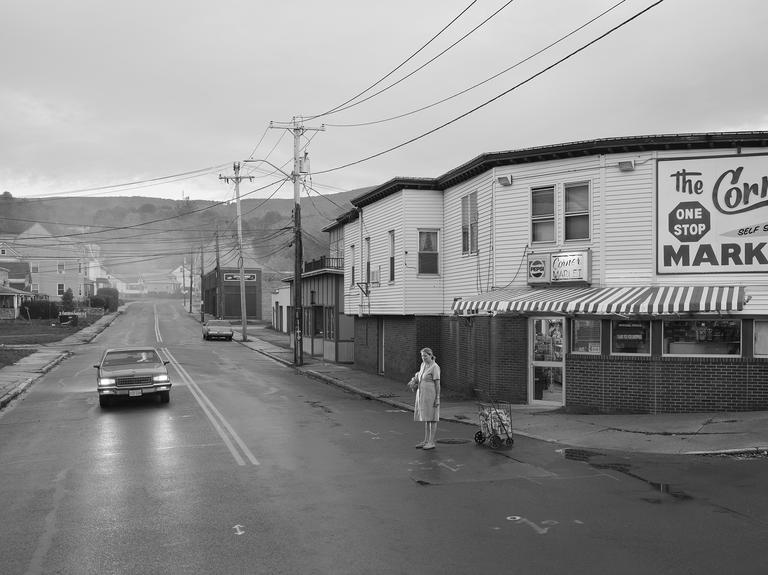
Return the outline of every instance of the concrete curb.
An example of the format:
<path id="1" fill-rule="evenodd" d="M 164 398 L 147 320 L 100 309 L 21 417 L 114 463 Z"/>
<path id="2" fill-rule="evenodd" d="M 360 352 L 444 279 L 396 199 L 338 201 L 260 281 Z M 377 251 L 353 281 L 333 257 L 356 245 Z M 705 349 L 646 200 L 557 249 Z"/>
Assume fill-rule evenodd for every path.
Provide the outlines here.
<path id="1" fill-rule="evenodd" d="M 28 377 L 0 397 L 0 410 L 25 393 L 37 380 L 41 378 L 64 360 L 72 355 L 72 352 L 68 350 L 62 350 L 57 356 L 37 370 L 33 376 Z M 86 336 L 79 344 L 89 343 L 115 320 L 122 312 L 118 311 L 104 319 L 104 316 L 83 330 L 68 337 Z M 56 345 L 61 345 L 63 340 Z M 40 346 L 45 348 L 47 344 Z M 86 331 L 85 335 L 82 331 Z"/>

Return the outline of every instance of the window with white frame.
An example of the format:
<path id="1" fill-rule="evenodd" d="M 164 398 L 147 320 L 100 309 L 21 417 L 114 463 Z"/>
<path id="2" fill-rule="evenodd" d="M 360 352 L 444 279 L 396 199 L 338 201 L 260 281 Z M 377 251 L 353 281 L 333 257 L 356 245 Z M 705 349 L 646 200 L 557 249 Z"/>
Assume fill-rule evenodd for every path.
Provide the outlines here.
<path id="1" fill-rule="evenodd" d="M 473 192 L 461 198 L 462 220 L 462 254 L 478 253 L 478 217 L 477 192 Z"/>
<path id="2" fill-rule="evenodd" d="M 572 326 L 571 349 L 572 353 L 578 353 L 599 354 L 601 351 L 601 319 L 574 319 L 571 324 Z"/>
<path id="3" fill-rule="evenodd" d="M 590 203 L 589 184 L 585 182 L 564 185 L 564 201 L 565 205 L 564 218 L 565 240 L 585 240 L 590 238 L 590 211 L 589 207 Z"/>
<path id="4" fill-rule="evenodd" d="M 39 273 L 39 263 L 35 262 L 31 262 L 33 263 L 30 263 L 30 269 L 31 273 Z"/>
<path id="5" fill-rule="evenodd" d="M 555 242 L 555 190 L 554 186 L 546 186 L 548 187 L 533 188 L 531 198 L 531 220 L 532 242 Z"/>
<path id="6" fill-rule="evenodd" d="M 31 292 L 34 293 L 39 293 L 39 283 L 32 283 L 31 286 Z"/>
<path id="7" fill-rule="evenodd" d="M 58 274 L 64 274 L 65 272 L 65 264 L 62 262 L 58 262 L 57 265 L 57 270 Z"/>
<path id="8" fill-rule="evenodd" d="M 57 292 L 58 296 L 63 296 L 65 292 L 65 284 L 61 283 L 58 283 L 57 286 Z"/>
<path id="9" fill-rule="evenodd" d="M 354 286 L 356 282 L 355 273 L 356 253 L 355 246 L 353 243 L 350 247 L 350 252 L 351 274 L 351 281 L 350 286 Z"/>
<path id="10" fill-rule="evenodd" d="M 418 274 L 430 274 L 435 275 L 439 273 L 438 262 L 439 251 L 438 240 L 438 234 L 437 230 L 419 230 Z"/>

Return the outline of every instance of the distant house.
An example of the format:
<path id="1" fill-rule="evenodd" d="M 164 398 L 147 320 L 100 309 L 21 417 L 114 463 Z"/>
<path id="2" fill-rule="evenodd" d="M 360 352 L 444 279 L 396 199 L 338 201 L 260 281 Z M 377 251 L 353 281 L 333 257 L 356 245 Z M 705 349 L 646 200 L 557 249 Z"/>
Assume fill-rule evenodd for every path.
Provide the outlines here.
<path id="1" fill-rule="evenodd" d="M 179 294 L 181 291 L 181 284 L 175 276 L 169 272 L 155 272 L 142 274 L 142 280 L 146 289 L 146 294 L 168 295 Z"/>
<path id="2" fill-rule="evenodd" d="M 4 241 L 6 255 L 29 264 L 31 278 L 29 289 L 32 293 L 46 295 L 53 301 L 59 300 L 69 288 L 77 300 L 93 295 L 95 287 L 94 282 L 88 278 L 88 253 L 84 244 L 65 236 L 52 234 L 46 227 L 36 223 L 20 234 Z"/>
<path id="3" fill-rule="evenodd" d="M 29 292 L 10 287 L 8 270 L 4 267 L 0 267 L 0 320 L 10 320 L 17 319 L 20 315 L 20 311 L 25 301 L 27 301 L 33 298 L 33 294 Z"/>
<path id="4" fill-rule="evenodd" d="M 192 275 L 195 271 L 192 266 L 182 265 L 170 270 L 170 274 L 185 293 L 189 293 L 191 283 L 192 293 L 197 293 L 199 290 L 199 270 L 197 270 L 197 275 Z"/>

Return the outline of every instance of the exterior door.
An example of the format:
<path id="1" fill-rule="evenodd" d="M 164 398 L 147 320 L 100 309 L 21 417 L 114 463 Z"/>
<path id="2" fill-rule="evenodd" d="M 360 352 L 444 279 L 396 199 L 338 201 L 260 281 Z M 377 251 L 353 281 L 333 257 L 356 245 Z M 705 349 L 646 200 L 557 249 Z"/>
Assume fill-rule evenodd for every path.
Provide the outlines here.
<path id="1" fill-rule="evenodd" d="M 530 346 L 531 372 L 529 379 L 529 394 L 530 402 L 544 402 L 551 404 L 563 405 L 565 397 L 564 390 L 565 322 L 564 318 L 531 318 L 530 332 L 532 339 Z"/>

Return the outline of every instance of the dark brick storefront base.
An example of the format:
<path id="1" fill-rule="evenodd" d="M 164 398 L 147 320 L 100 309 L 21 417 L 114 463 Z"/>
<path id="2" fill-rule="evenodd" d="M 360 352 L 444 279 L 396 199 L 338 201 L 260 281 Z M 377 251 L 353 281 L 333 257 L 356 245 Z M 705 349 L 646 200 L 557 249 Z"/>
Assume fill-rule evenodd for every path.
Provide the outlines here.
<path id="1" fill-rule="evenodd" d="M 566 406 L 570 409 L 582 408 L 607 413 L 672 413 L 720 411 L 755 411 L 768 409 L 768 360 L 763 359 L 672 357 L 588 356 L 571 354 L 566 357 Z"/>
<path id="2" fill-rule="evenodd" d="M 371 317 L 355 318 L 355 367 L 405 383 L 418 370 L 420 361 L 418 351 L 424 347 L 432 348 L 441 367 L 443 390 L 446 396 L 491 398 L 514 403 L 526 403 L 527 396 L 527 320 L 523 318 L 502 318 L 476 317 L 471 319 L 452 316 L 400 316 L 396 317 Z"/>
<path id="3" fill-rule="evenodd" d="M 516 404 L 528 403 L 529 351 L 528 318 L 509 316 L 486 317 L 426 316 L 356 317 L 355 328 L 355 364 L 357 368 L 405 383 L 419 367 L 419 350 L 424 347 L 432 347 L 441 367 L 443 392 L 448 397 L 477 398 L 483 400 L 491 398 Z M 565 362 L 565 406 L 568 410 L 604 413 L 669 413 L 768 410 L 768 358 L 735 358 L 598 355 L 567 354 Z"/>

